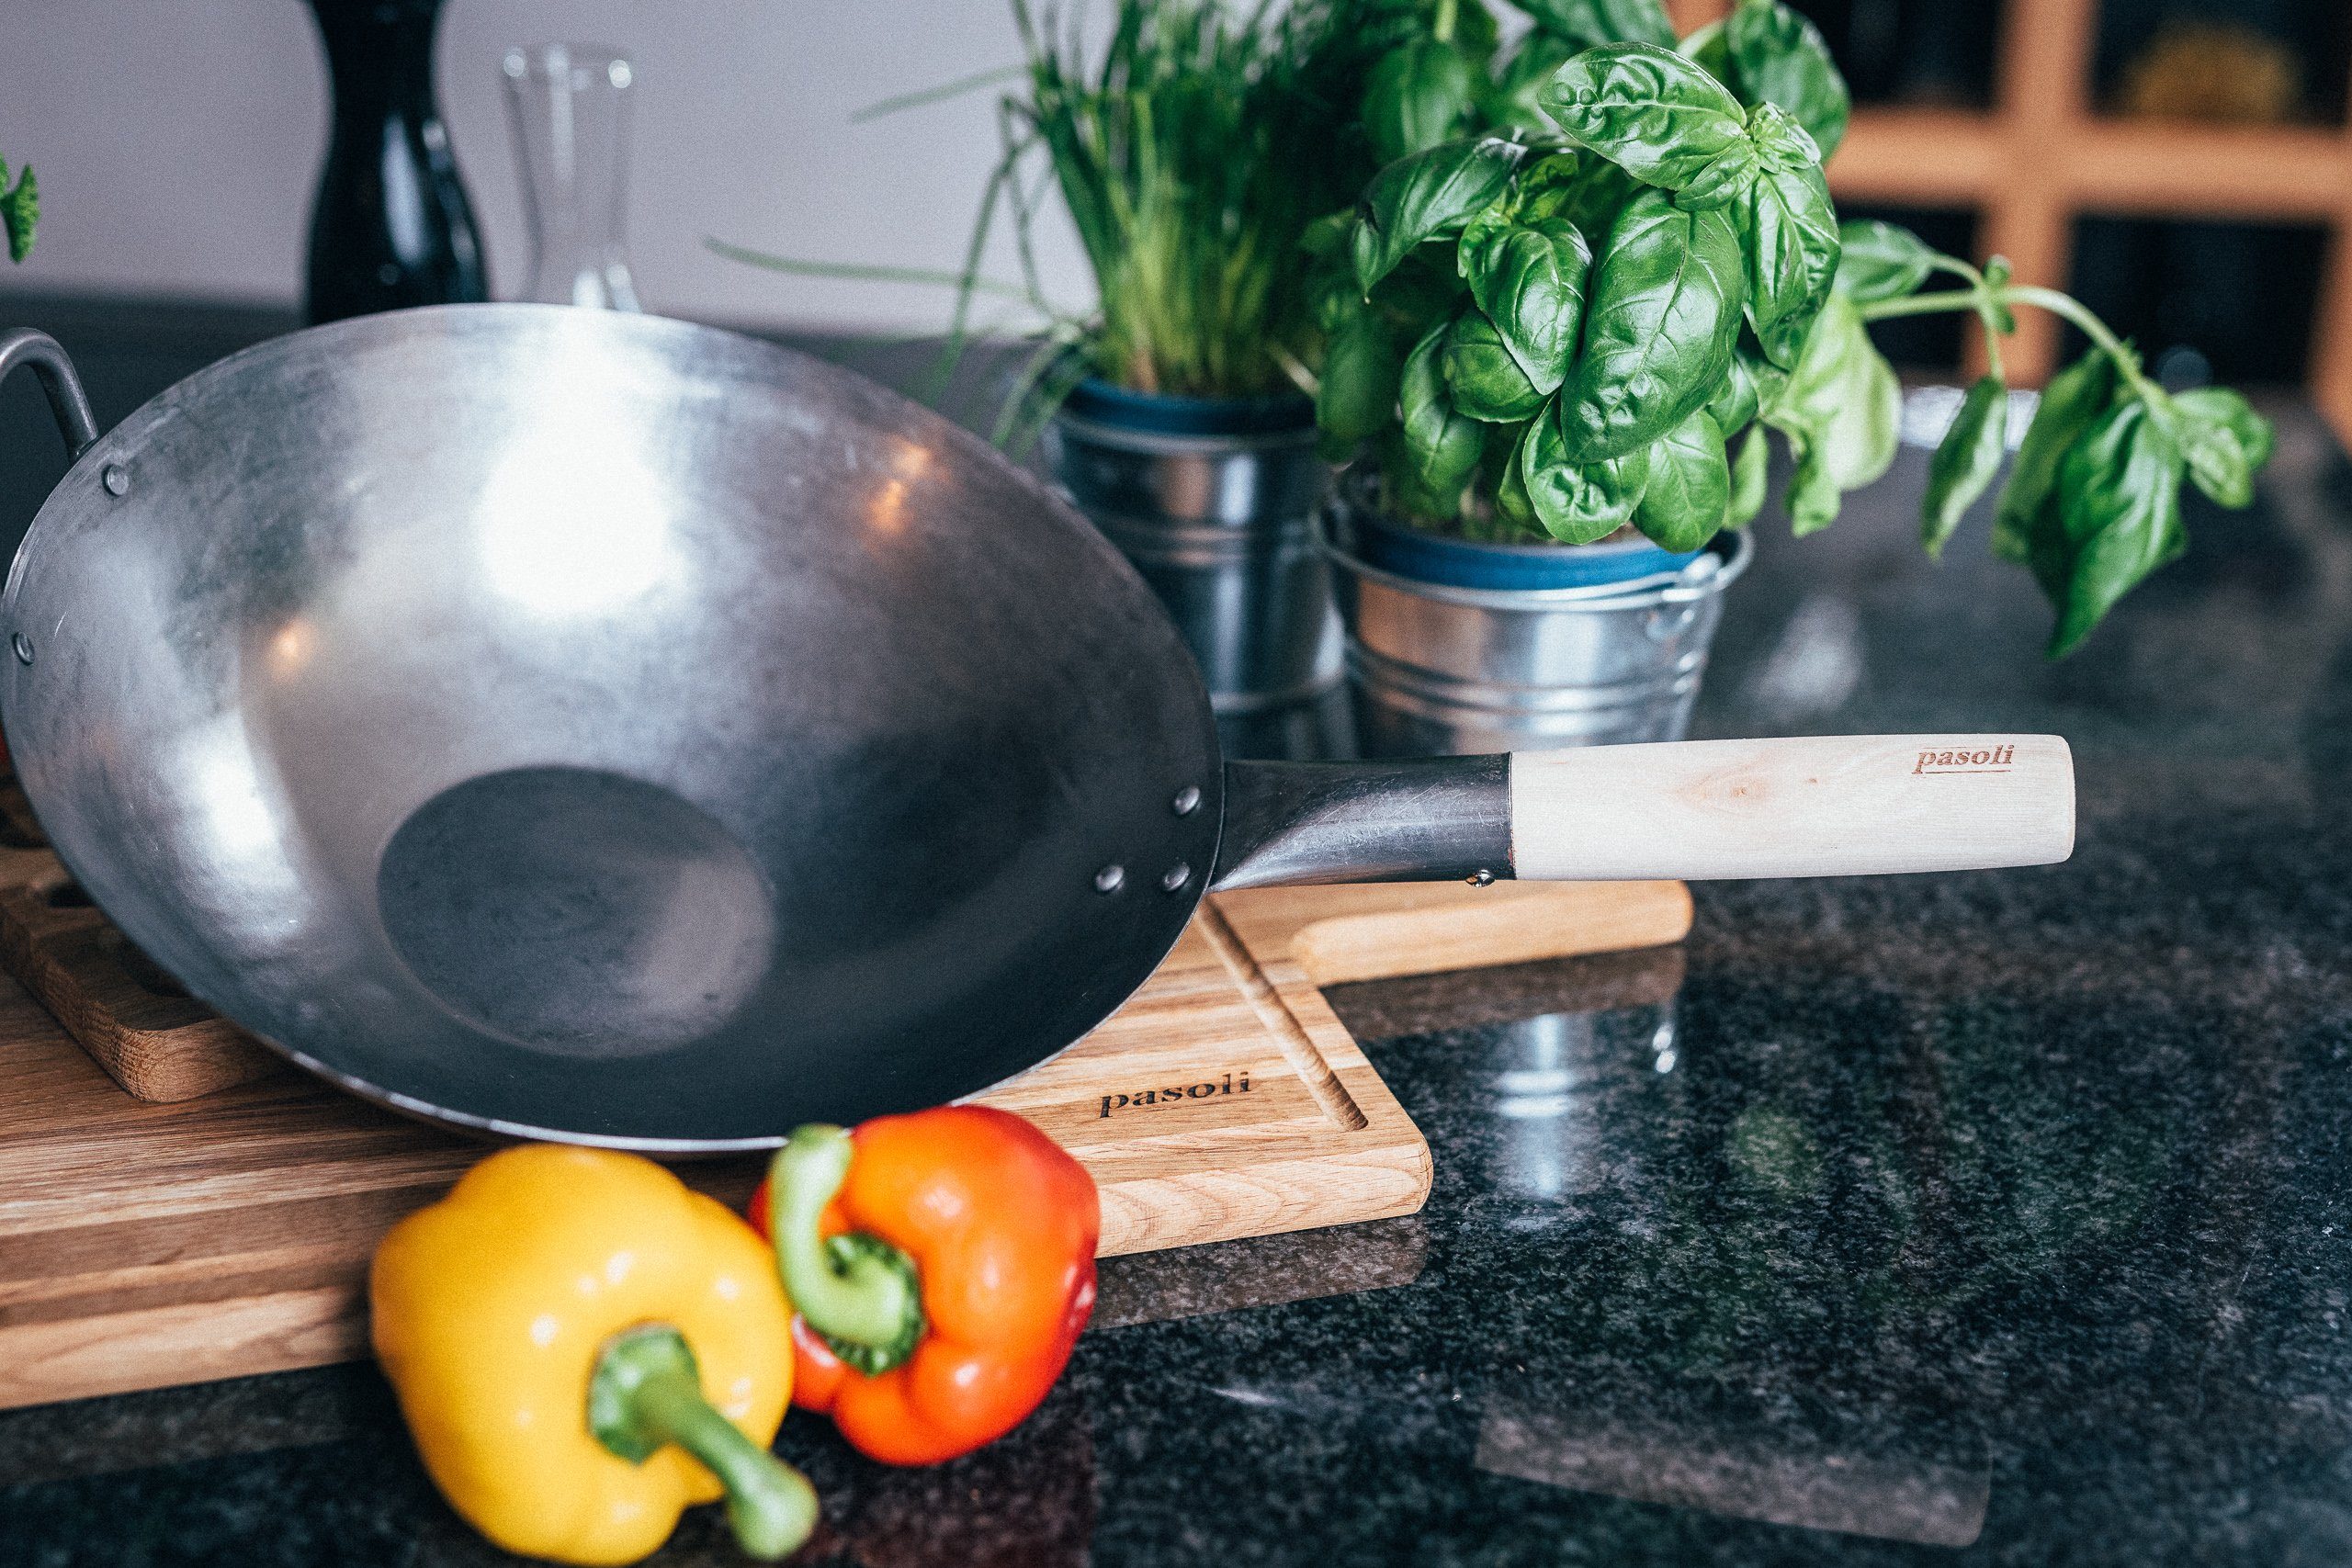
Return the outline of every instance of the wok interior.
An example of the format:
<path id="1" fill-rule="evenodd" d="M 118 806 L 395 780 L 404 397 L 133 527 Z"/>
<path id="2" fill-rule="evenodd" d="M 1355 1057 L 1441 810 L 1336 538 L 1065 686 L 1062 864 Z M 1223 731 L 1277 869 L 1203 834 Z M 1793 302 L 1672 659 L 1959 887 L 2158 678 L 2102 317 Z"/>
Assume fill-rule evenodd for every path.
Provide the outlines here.
<path id="1" fill-rule="evenodd" d="M 39 649 L 0 686 L 28 788 L 60 852 L 130 937 L 199 996 L 309 1063 L 384 1100 L 469 1122 L 614 1141 L 699 1145 L 760 1143 L 810 1117 L 846 1120 L 975 1091 L 1058 1049 L 1138 985 L 1180 930 L 1215 852 L 1216 776 L 1207 709 L 1165 617 L 1102 541 L 1010 466 L 944 423 L 838 370 L 752 341 L 673 322 L 528 306 L 411 311 L 298 334 L 213 367 L 149 405 L 85 457 L 42 513 L 10 579 L 7 617 Z M 1207 792 L 1204 808 L 1180 817 L 1169 804 L 1187 785 Z M 1116 896 L 1094 888 L 1106 864 L 1134 868 Z M 108 462 L 131 478 L 118 499 L 97 479 Z"/>

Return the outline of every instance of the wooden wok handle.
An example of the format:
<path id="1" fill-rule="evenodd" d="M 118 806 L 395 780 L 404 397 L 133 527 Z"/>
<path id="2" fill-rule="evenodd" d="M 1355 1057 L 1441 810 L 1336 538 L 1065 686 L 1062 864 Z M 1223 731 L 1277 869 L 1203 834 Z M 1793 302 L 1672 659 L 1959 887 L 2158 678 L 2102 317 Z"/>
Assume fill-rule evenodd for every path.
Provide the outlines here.
<path id="1" fill-rule="evenodd" d="M 1512 755 L 1509 785 L 1513 874 L 1525 879 L 1755 878 L 1936 871 L 2040 864 L 2064 861 L 2072 852 L 2075 820 L 2073 766 L 2065 740 L 2045 735 L 1913 735 L 1639 744 Z"/>

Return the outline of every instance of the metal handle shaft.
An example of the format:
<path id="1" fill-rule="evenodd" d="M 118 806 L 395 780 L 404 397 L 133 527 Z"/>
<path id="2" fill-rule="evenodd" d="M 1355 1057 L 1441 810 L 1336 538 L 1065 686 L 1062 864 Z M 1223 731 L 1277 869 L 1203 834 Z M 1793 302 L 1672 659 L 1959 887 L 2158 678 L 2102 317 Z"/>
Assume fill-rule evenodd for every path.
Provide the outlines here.
<path id="1" fill-rule="evenodd" d="M 33 329 L 21 328 L 0 332 L 0 381 L 22 365 L 30 367 L 38 377 L 68 447 L 70 458 L 76 459 L 97 441 L 98 433 L 89 402 L 69 357 L 53 337 Z"/>

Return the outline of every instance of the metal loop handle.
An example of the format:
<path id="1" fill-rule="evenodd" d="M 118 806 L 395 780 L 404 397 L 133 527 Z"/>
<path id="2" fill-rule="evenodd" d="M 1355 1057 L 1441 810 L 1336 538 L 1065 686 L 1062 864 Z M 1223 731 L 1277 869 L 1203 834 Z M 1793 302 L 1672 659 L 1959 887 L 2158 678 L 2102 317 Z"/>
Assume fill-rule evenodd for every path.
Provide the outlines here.
<path id="1" fill-rule="evenodd" d="M 69 449 L 69 458 L 78 459 L 99 437 L 90 405 L 74 367 L 60 344 L 49 335 L 37 330 L 20 328 L 0 333 L 0 381 L 24 364 L 31 367 L 39 379 Z"/>
<path id="2" fill-rule="evenodd" d="M 1658 592 L 1661 604 L 1688 605 L 1696 604 L 1720 591 L 1715 580 L 1724 571 L 1724 558 L 1708 550 L 1677 572 L 1674 581 Z"/>

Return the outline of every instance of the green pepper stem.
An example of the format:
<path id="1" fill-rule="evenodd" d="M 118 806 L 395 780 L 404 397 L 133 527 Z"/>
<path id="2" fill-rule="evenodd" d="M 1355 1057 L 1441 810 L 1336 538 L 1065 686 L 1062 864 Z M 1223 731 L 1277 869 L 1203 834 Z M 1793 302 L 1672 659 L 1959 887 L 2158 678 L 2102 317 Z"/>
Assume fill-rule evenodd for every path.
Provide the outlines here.
<path id="1" fill-rule="evenodd" d="M 749 1438 L 704 1397 L 695 1359 L 682 1335 L 672 1325 L 656 1324 L 626 1330 L 607 1342 L 592 1374 L 588 1398 L 589 1428 L 611 1452 L 639 1464 L 665 1444 L 675 1443 L 710 1470 L 726 1488 L 729 1520 L 744 1551 L 768 1561 L 786 1556 L 807 1541 L 820 1513 L 816 1491 L 805 1476 Z"/>
<path id="2" fill-rule="evenodd" d="M 920 1288 L 911 1258 L 878 1237 L 862 1234 L 820 1240 L 819 1222 L 847 1178 L 854 1149 L 850 1133 L 838 1126 L 811 1123 L 797 1130 L 775 1156 L 770 1174 L 771 1224 L 780 1278 L 797 1314 L 859 1370 L 874 1376 L 906 1359 L 924 1326 Z"/>

